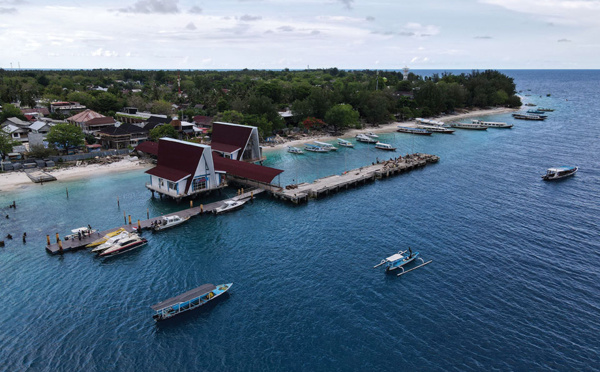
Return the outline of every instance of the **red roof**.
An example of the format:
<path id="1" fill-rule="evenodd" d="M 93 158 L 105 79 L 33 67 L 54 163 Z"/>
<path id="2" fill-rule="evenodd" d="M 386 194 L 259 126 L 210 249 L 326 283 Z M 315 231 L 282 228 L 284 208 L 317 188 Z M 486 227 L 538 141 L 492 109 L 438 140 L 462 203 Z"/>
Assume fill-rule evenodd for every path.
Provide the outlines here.
<path id="1" fill-rule="evenodd" d="M 241 148 L 238 146 L 220 143 L 213 142 L 215 141 L 211 142 L 211 148 L 214 150 L 227 153 L 232 153 Z"/>
<path id="2" fill-rule="evenodd" d="M 27 120 L 30 121 L 36 121 L 36 118 L 34 116 L 27 114 L 24 115 Z"/>
<path id="3" fill-rule="evenodd" d="M 203 153 L 204 146 L 166 138 L 159 139 L 158 150 L 158 166 L 145 172 L 172 181 L 178 181 L 188 175 L 194 175 Z M 187 192 L 193 177 L 190 177 L 187 182 L 185 190 Z"/>
<path id="4" fill-rule="evenodd" d="M 219 146 L 226 145 L 231 145 L 244 150 L 252 132 L 253 127 L 240 125 L 220 123 L 213 123 L 213 127 L 211 147 L 218 149 Z M 242 153 L 238 154 L 241 158 Z"/>
<path id="5" fill-rule="evenodd" d="M 86 121 L 85 124 L 89 126 L 98 125 L 113 124 L 117 122 L 111 117 L 97 117 Z"/>
<path id="6" fill-rule="evenodd" d="M 277 169 L 240 161 L 224 158 L 213 152 L 213 159 L 216 172 L 217 171 L 222 171 L 240 177 L 265 183 L 269 183 L 278 175 L 284 171 Z"/>
<path id="7" fill-rule="evenodd" d="M 140 151 L 149 154 L 156 156 L 158 156 L 158 147 L 159 147 L 157 142 L 146 141 L 141 143 L 137 146 L 135 148 L 136 151 Z"/>
<path id="8" fill-rule="evenodd" d="M 198 124 L 211 124 L 213 119 L 212 117 L 208 116 L 197 115 L 193 117 L 193 121 Z"/>

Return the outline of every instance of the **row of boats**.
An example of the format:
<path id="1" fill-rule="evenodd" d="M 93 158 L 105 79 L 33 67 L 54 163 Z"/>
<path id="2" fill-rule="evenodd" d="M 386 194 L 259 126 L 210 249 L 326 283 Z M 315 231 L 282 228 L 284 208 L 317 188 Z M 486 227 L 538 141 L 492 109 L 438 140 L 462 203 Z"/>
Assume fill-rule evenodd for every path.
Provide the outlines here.
<path id="1" fill-rule="evenodd" d="M 470 122 L 458 122 L 449 124 L 439 121 L 429 119 L 417 118 L 415 127 L 402 126 L 398 126 L 397 132 L 416 134 L 419 135 L 430 135 L 433 133 L 438 133 L 451 134 L 455 132 L 455 129 L 478 130 L 485 130 L 489 128 L 512 128 L 514 125 L 503 122 L 484 121 L 475 119 Z"/>
<path id="2" fill-rule="evenodd" d="M 288 146 L 288 152 L 295 154 L 304 154 L 304 151 L 323 153 L 339 150 L 338 148 L 329 143 L 318 141 L 313 141 L 313 143 L 305 144 L 304 149 L 293 146 Z M 397 149 L 389 144 L 379 142 L 378 135 L 371 132 L 358 134 L 355 138 L 359 142 L 370 144 L 375 144 L 375 147 L 382 150 L 390 151 L 394 151 Z M 342 147 L 351 148 L 355 147 L 353 143 L 345 139 L 337 138 L 337 144 Z"/>

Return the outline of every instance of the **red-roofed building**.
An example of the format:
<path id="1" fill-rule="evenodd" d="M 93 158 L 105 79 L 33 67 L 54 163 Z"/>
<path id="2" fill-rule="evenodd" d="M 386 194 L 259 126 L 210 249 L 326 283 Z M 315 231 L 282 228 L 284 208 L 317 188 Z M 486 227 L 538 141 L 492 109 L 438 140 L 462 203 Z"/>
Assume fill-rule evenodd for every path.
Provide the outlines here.
<path id="1" fill-rule="evenodd" d="M 210 146 L 181 141 L 169 138 L 163 138 L 159 140 L 158 153 L 158 162 L 156 167 L 145 172 L 151 175 L 150 183 L 145 184 L 149 190 L 178 199 L 197 194 L 224 186 L 224 172 L 215 171 L 212 152 Z"/>
<path id="2" fill-rule="evenodd" d="M 213 151 L 217 152 L 226 158 L 250 162 L 262 160 L 262 150 L 259 145 L 259 140 L 258 131 L 256 127 L 220 122 L 214 122 L 213 127 L 211 145 Z"/>
<path id="3" fill-rule="evenodd" d="M 116 122 L 113 117 L 108 117 L 89 109 L 84 111 L 65 119 L 70 123 L 78 126 L 82 129 L 84 133 L 95 133 L 101 130 L 109 128 L 115 126 Z"/>

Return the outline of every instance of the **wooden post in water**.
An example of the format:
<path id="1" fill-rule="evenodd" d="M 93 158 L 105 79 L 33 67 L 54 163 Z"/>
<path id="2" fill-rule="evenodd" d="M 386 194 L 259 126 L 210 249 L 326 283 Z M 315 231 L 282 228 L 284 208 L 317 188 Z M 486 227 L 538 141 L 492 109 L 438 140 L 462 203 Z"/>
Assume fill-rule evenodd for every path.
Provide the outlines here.
<path id="1" fill-rule="evenodd" d="M 120 207 L 120 203 L 118 195 L 117 197 L 117 203 L 119 209 Z"/>
<path id="2" fill-rule="evenodd" d="M 251 200 L 253 200 L 253 190 L 251 193 Z"/>
<path id="3" fill-rule="evenodd" d="M 47 237 L 47 244 L 48 246 L 52 243 L 50 243 L 50 238 L 48 234 Z"/>
<path id="4" fill-rule="evenodd" d="M 149 208 L 147 208 L 147 219 L 149 219 Z"/>
<path id="5" fill-rule="evenodd" d="M 127 222 L 126 216 L 126 212 L 124 211 L 123 210 L 124 220 L 125 225 Z"/>
<path id="6" fill-rule="evenodd" d="M 200 207 L 200 213 L 203 213 L 203 204 L 201 204 Z"/>
<path id="7" fill-rule="evenodd" d="M 131 225 L 131 215 L 128 216 L 129 220 L 129 225 Z"/>
<path id="8" fill-rule="evenodd" d="M 190 200 L 190 208 L 193 208 L 193 200 Z"/>
<path id="9" fill-rule="evenodd" d="M 63 252 L 63 248 L 62 243 L 59 239 L 58 241 L 59 251 L 62 255 Z"/>
<path id="10" fill-rule="evenodd" d="M 66 187 L 66 194 L 67 200 L 69 198 L 68 187 Z"/>
<path id="11" fill-rule="evenodd" d="M 60 233 L 56 233 L 56 242 L 58 243 L 60 241 L 59 234 Z"/>
<path id="12" fill-rule="evenodd" d="M 138 218 L 137 223 L 138 231 L 141 232 L 141 224 L 139 219 Z"/>

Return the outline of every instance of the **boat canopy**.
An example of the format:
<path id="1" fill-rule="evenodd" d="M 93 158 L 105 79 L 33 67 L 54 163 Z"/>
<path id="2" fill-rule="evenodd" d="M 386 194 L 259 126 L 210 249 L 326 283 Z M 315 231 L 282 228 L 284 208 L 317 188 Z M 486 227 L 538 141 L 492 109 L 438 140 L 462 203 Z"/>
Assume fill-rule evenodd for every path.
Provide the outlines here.
<path id="1" fill-rule="evenodd" d="M 563 167 L 558 167 L 550 168 L 546 171 L 550 172 L 563 172 L 568 171 L 575 170 L 576 167 L 572 166 L 561 166 Z"/>
<path id="2" fill-rule="evenodd" d="M 201 286 L 184 293 L 161 302 L 151 306 L 152 310 L 158 311 L 162 309 L 179 303 L 188 301 L 197 297 L 199 297 L 209 292 L 213 291 L 217 287 L 213 284 L 205 284 Z"/>
<path id="3" fill-rule="evenodd" d="M 391 262 L 393 262 L 404 258 L 405 257 L 401 254 L 397 253 L 398 254 L 395 254 L 386 258 L 386 261 Z"/>

